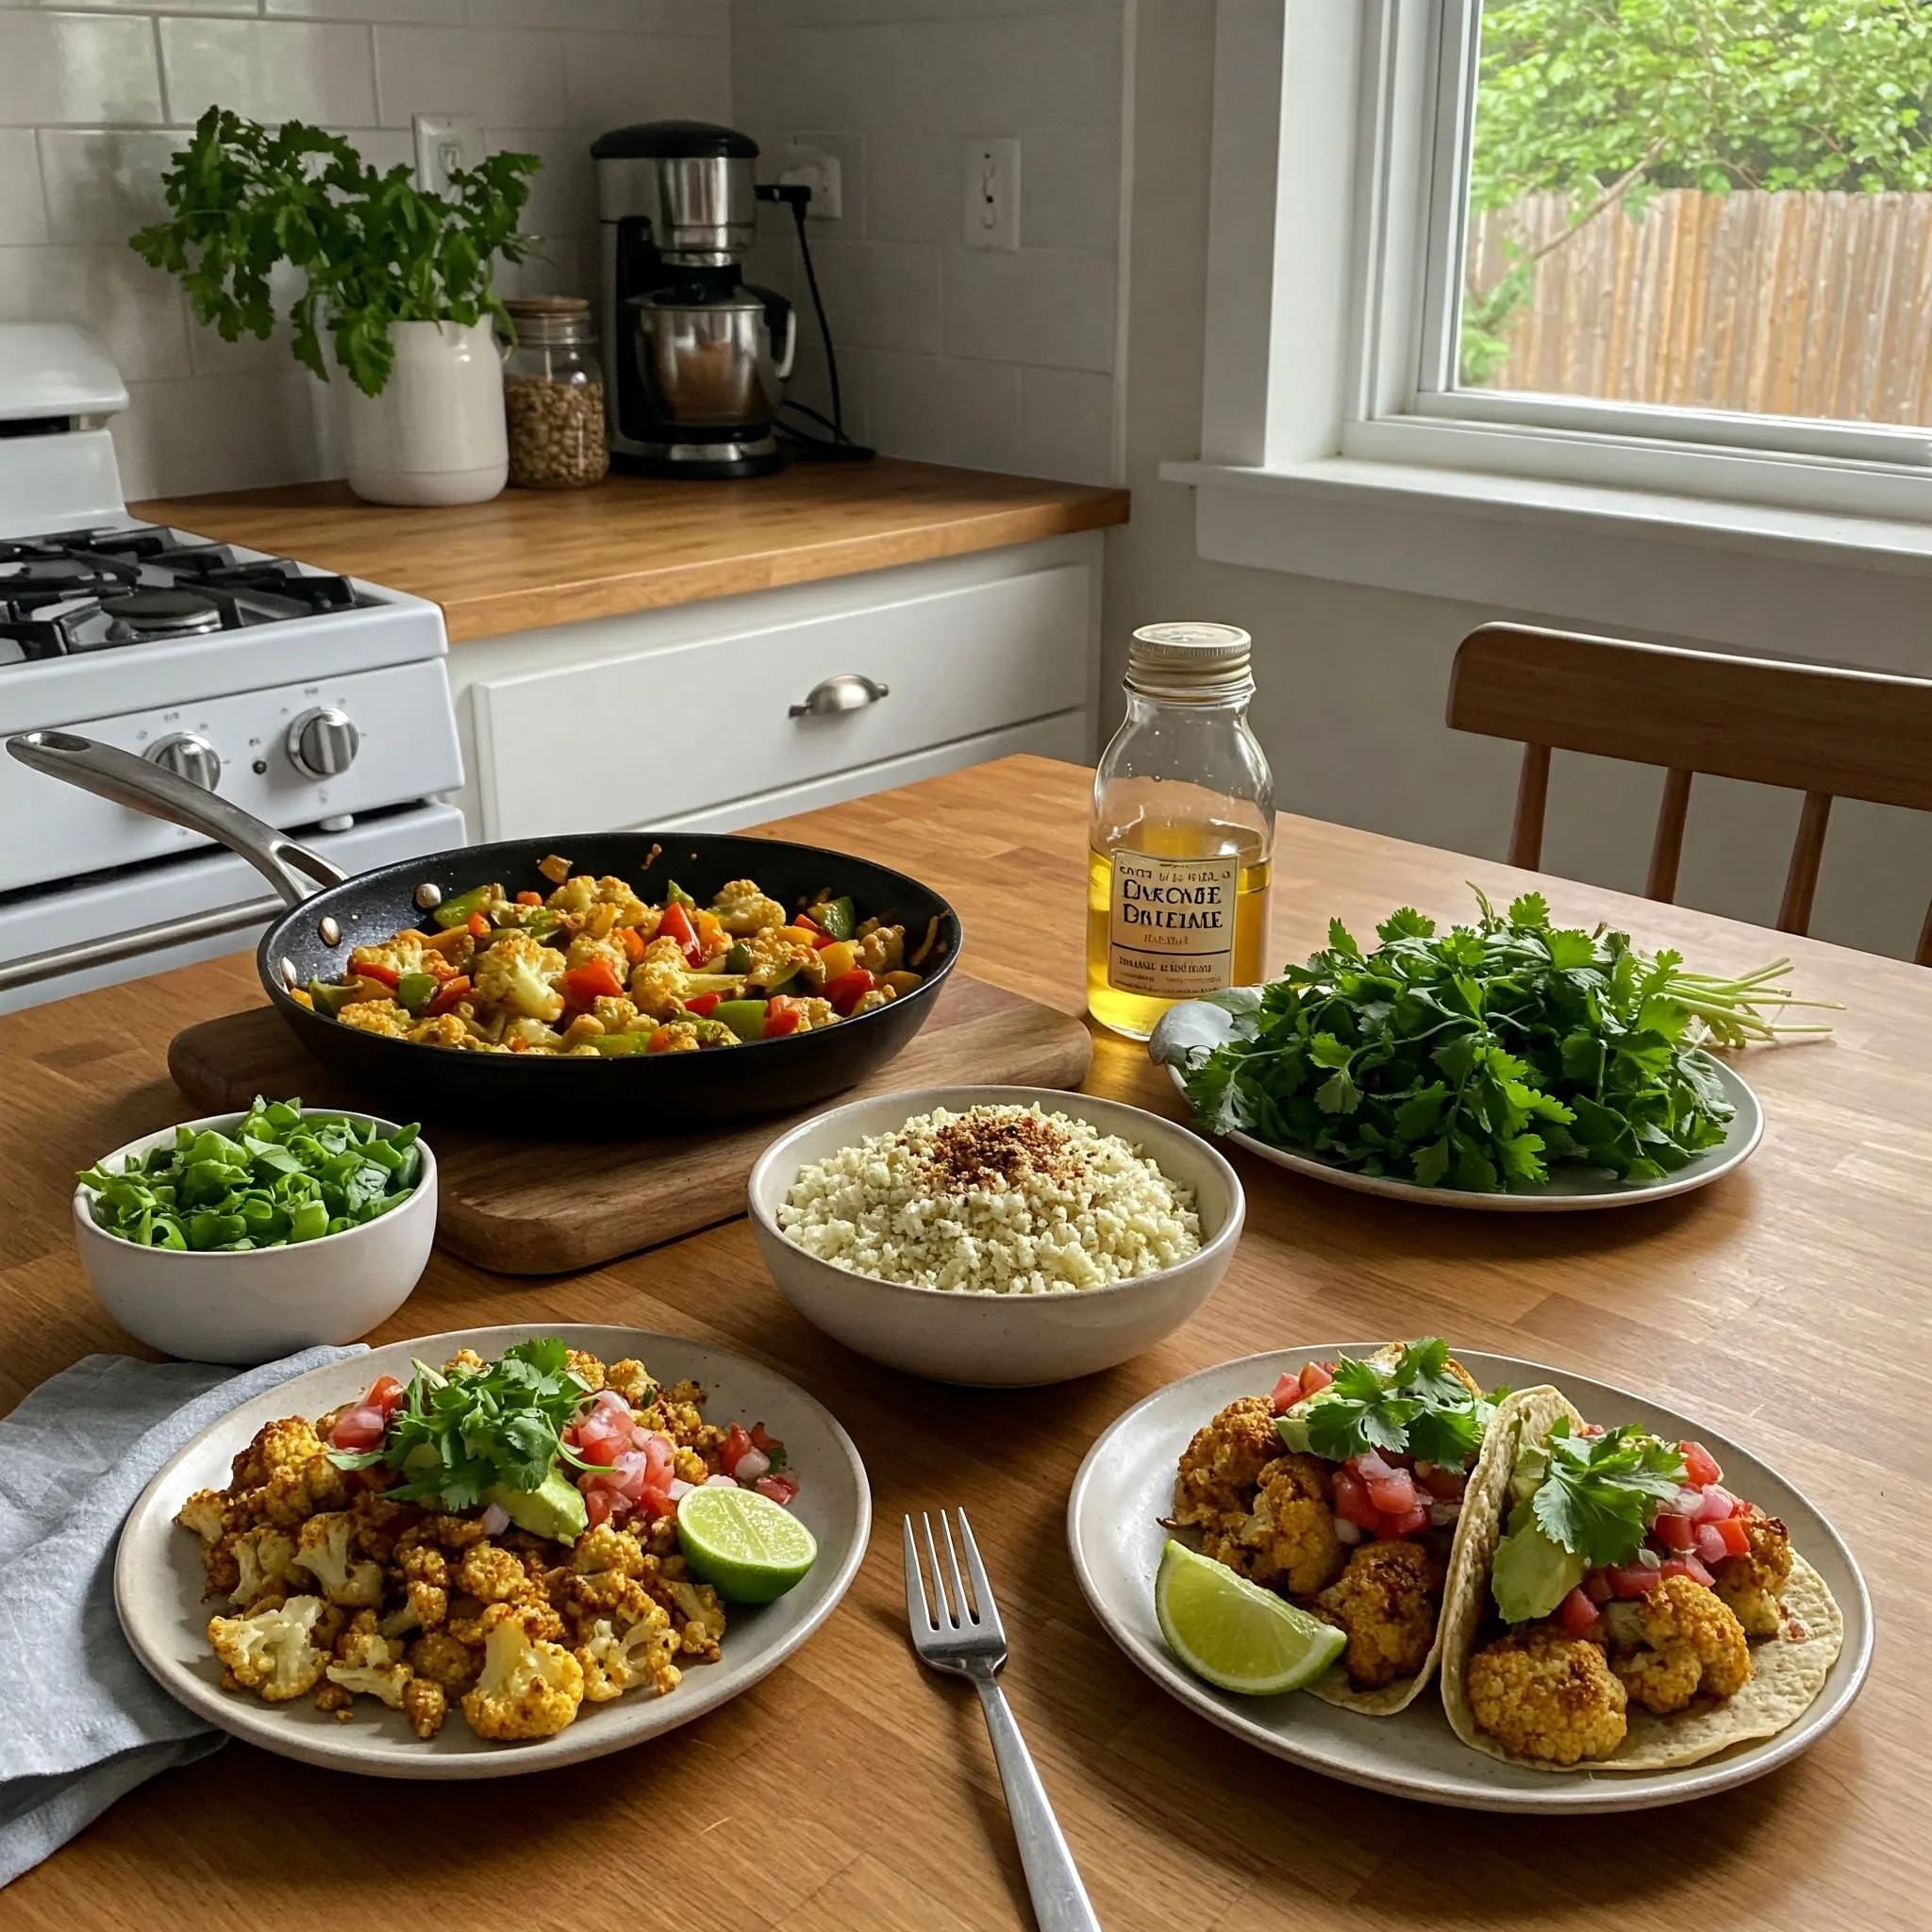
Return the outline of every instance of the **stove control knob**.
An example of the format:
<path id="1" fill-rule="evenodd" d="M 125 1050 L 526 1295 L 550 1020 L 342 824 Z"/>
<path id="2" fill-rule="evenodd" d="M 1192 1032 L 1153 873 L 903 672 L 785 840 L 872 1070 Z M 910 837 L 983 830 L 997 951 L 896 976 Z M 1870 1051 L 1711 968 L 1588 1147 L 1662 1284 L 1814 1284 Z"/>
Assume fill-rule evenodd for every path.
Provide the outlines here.
<path id="1" fill-rule="evenodd" d="M 144 758 L 203 789 L 212 792 L 218 788 L 223 763 L 212 746 L 204 738 L 192 733 L 176 733 L 165 737 L 146 749 Z"/>
<path id="2" fill-rule="evenodd" d="M 297 718 L 290 728 L 287 741 L 288 754 L 298 770 L 310 778 L 323 779 L 339 775 L 351 766 L 359 749 L 359 733 L 351 720 L 341 710 L 332 707 L 313 709 Z"/>

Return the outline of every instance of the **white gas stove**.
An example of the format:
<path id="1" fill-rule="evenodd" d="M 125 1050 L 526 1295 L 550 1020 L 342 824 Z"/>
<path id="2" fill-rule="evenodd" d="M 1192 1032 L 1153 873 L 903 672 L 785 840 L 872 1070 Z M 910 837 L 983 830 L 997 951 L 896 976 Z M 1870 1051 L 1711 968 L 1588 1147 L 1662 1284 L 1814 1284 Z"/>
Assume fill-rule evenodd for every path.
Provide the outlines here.
<path id="1" fill-rule="evenodd" d="M 77 331 L 58 326 L 0 324 L 0 734 L 60 727 L 145 757 L 285 830 L 351 872 L 465 843 L 461 813 L 436 797 L 462 783 L 441 613 L 430 602 L 127 516 L 105 417 L 127 403 L 118 375 Z M 248 864 L 198 835 L 82 793 L 9 758 L 0 758 L 0 1011 L 249 945 L 280 906 Z"/>

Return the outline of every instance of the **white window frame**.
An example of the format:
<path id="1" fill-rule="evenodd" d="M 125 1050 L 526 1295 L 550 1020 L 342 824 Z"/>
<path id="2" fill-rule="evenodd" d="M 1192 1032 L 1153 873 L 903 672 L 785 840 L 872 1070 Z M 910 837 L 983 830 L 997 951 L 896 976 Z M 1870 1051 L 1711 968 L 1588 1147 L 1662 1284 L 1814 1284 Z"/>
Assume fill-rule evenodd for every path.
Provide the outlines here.
<path id="1" fill-rule="evenodd" d="M 1163 465 L 1162 475 L 1197 486 L 1197 535 L 1204 557 L 1422 591 L 1584 622 L 1820 656 L 1821 632 L 1857 623 L 1864 649 L 1825 652 L 1923 671 L 1932 547 L 1932 431 L 1453 388 L 1466 202 L 1460 183 L 1475 75 L 1475 0 L 1219 0 L 1201 460 Z"/>

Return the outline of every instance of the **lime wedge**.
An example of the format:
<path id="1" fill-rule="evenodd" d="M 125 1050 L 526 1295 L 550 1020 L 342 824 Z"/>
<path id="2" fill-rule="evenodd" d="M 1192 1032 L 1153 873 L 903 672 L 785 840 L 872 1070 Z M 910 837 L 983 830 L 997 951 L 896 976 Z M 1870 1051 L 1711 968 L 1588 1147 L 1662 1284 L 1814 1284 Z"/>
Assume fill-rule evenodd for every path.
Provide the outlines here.
<path id="1" fill-rule="evenodd" d="M 1155 1609 L 1163 1635 L 1178 1660 L 1196 1675 L 1220 1688 L 1246 1695 L 1271 1695 L 1302 1689 L 1323 1674 L 1345 1647 L 1344 1634 L 1222 1565 L 1169 1539 L 1155 1584 Z"/>
<path id="2" fill-rule="evenodd" d="M 814 1563 L 818 1552 L 812 1534 L 783 1507 L 757 1491 L 741 1488 L 700 1486 L 683 1496 L 677 1506 L 676 1524 L 679 1544 L 696 1579 L 711 1585 L 724 1600 L 744 1604 L 768 1603 L 797 1585 Z"/>

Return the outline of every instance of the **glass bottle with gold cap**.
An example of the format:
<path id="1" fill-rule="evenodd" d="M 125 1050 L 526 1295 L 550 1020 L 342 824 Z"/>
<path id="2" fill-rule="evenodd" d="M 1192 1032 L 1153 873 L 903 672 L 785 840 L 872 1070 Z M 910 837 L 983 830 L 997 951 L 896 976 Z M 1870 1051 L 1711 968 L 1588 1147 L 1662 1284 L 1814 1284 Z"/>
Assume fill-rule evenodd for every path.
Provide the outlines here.
<path id="1" fill-rule="evenodd" d="M 1272 773 L 1245 716 L 1254 691 L 1249 634 L 1234 626 L 1203 622 L 1148 625 L 1133 633 L 1124 685 L 1126 714 L 1095 774 L 1090 841 L 1087 965 L 1087 1008 L 1103 1025 L 1143 1040 L 1170 1004 L 1232 985 L 1254 984 L 1263 979 L 1275 813 Z"/>

